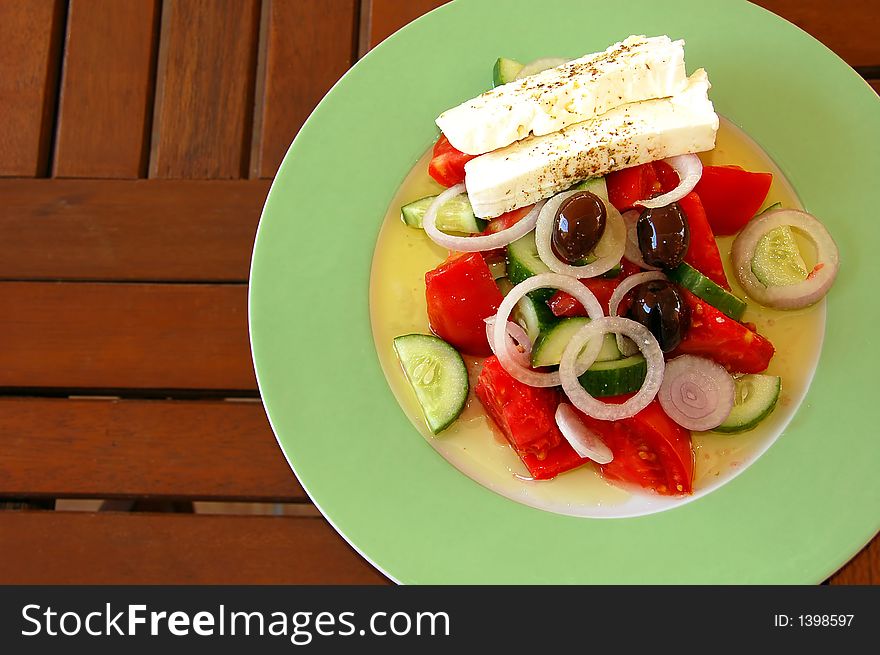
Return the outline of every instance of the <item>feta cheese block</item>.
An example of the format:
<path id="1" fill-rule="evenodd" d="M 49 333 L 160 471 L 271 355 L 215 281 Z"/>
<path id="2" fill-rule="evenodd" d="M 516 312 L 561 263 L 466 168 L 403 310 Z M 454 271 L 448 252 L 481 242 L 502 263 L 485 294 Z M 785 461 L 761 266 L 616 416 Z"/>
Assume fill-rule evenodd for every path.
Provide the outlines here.
<path id="1" fill-rule="evenodd" d="M 435 121 L 454 147 L 467 154 L 478 155 L 506 146 L 530 135 L 544 135 L 604 113 L 620 105 L 654 98 L 669 97 L 682 90 L 687 82 L 684 61 L 684 40 L 673 41 L 667 36 L 651 37 L 631 36 L 600 53 L 590 54 L 534 75 L 499 86 L 441 114 Z"/>
<path id="2" fill-rule="evenodd" d="M 491 218 L 538 201 L 568 188 L 579 181 L 621 169 L 677 155 L 707 151 L 714 147 L 719 121 L 708 95 L 710 84 L 705 70 L 699 68 L 689 79 L 684 90 L 670 98 L 649 100 L 620 106 L 594 119 L 575 124 L 549 135 L 528 138 L 501 149 L 476 157 L 465 164 L 467 192 L 475 215 L 481 218 Z"/>

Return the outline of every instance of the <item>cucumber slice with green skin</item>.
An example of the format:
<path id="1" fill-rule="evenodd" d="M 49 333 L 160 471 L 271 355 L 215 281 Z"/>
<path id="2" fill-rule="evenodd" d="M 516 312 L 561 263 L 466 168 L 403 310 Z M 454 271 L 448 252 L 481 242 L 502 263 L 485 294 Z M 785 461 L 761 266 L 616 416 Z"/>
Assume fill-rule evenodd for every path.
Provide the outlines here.
<path id="1" fill-rule="evenodd" d="M 801 282 L 807 278 L 808 272 L 791 229 L 787 224 L 771 230 L 758 241 L 751 264 L 751 269 L 755 276 L 766 287 L 790 285 Z"/>
<path id="2" fill-rule="evenodd" d="M 586 391 L 595 397 L 613 396 L 638 391 L 642 385 L 647 373 L 647 364 L 645 359 L 640 353 L 626 358 L 594 363 L 586 372 L 579 377 L 579 381 Z"/>
<path id="3" fill-rule="evenodd" d="M 467 196 L 463 194 L 449 200 L 440 207 L 437 216 L 437 227 L 444 232 L 454 232 L 466 234 L 476 234 L 482 232 L 486 227 L 487 221 L 476 217 Z M 421 229 L 425 213 L 436 196 L 429 196 L 404 205 L 401 209 L 401 218 L 408 226 Z"/>
<path id="4" fill-rule="evenodd" d="M 607 201 L 608 201 L 608 194 L 606 181 L 604 177 L 597 177 L 593 178 L 590 178 L 579 183 L 572 187 L 572 190 L 585 190 L 594 194 Z"/>
<path id="5" fill-rule="evenodd" d="M 583 317 L 575 317 L 571 318 L 561 319 L 548 329 L 540 333 L 538 337 L 533 343 L 531 358 L 533 367 L 558 366 L 564 351 L 571 339 L 578 330 L 589 323 L 590 319 Z M 620 359 L 621 355 L 616 343 L 616 337 L 612 334 L 605 334 L 602 347 L 596 361 L 601 362 Z"/>
<path id="6" fill-rule="evenodd" d="M 533 276 L 550 270 L 539 257 L 537 250 L 534 231 L 533 231 L 507 246 L 506 256 L 507 266 L 507 278 L 515 285 Z M 546 303 L 556 292 L 552 289 L 539 289 L 529 293 L 529 296 Z"/>
<path id="7" fill-rule="evenodd" d="M 735 378 L 735 404 L 729 416 L 724 422 L 714 429 L 715 432 L 732 433 L 747 431 L 755 427 L 773 411 L 778 401 L 781 391 L 781 378 L 777 376 L 772 376 L 760 374 L 748 374 Z"/>
<path id="8" fill-rule="evenodd" d="M 454 348 L 438 337 L 421 334 L 410 334 L 394 338 L 393 346 L 410 385 L 414 391 L 430 430 L 436 435 L 449 426 L 460 414 L 465 406 L 469 389 L 467 369 L 461 356 Z"/>
<path id="9" fill-rule="evenodd" d="M 552 329 L 560 320 L 551 311 L 544 300 L 528 294 L 517 302 L 511 314 L 511 320 L 519 324 L 528 334 L 530 341 L 534 344 L 539 335 Z"/>
<path id="10" fill-rule="evenodd" d="M 501 57 L 497 59 L 493 68 L 493 86 L 499 86 L 514 81 L 516 77 L 524 67 L 523 63 L 507 58 Z"/>
<path id="11" fill-rule="evenodd" d="M 727 291 L 686 263 L 682 263 L 677 267 L 666 272 L 669 279 L 687 289 L 700 298 L 731 318 L 740 321 L 747 307 L 745 302 Z"/>

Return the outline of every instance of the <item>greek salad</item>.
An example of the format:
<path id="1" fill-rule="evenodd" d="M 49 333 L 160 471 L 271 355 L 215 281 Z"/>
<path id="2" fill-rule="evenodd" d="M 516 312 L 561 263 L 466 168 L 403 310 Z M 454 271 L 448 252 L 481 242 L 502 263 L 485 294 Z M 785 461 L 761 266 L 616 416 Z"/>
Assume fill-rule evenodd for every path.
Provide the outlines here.
<path id="1" fill-rule="evenodd" d="M 686 75 L 683 41 L 662 37 L 632 36 L 604 50 L 572 60 L 541 59 L 526 65 L 501 57 L 493 68 L 494 88 L 441 114 L 435 121 L 441 130 L 427 172 L 447 190 L 406 204 L 400 209 L 403 221 L 449 252 L 448 260 L 425 274 L 427 312 L 432 334 L 404 334 L 394 339 L 394 349 L 431 431 L 438 435 L 458 418 L 472 391 L 462 354 L 485 357 L 473 391 L 534 479 L 547 480 L 584 465 L 596 466 L 606 480 L 662 495 L 680 496 L 694 492 L 693 431 L 713 431 L 735 435 L 755 428 L 775 409 L 784 380 L 765 373 L 777 347 L 743 319 L 749 302 L 781 310 L 796 310 L 819 302 L 832 287 L 839 265 L 838 247 L 819 219 L 801 210 L 774 205 L 762 210 L 773 174 L 730 166 L 704 166 L 697 153 L 713 150 L 719 119 L 707 94 L 711 86 L 705 69 Z M 736 297 L 729 284 L 716 236 L 733 236 L 731 267 L 747 298 Z"/>

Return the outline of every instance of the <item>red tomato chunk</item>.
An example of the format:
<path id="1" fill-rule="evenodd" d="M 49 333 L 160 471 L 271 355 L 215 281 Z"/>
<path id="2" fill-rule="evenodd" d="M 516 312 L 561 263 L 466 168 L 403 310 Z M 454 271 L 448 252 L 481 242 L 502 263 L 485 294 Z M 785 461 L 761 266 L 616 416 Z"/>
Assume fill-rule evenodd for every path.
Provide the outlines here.
<path id="1" fill-rule="evenodd" d="M 453 253 L 443 264 L 425 274 L 427 310 L 431 328 L 438 336 L 465 353 L 478 356 L 487 356 L 492 353 L 487 339 L 484 319 L 495 314 L 503 298 L 481 253 Z"/>
<path id="2" fill-rule="evenodd" d="M 429 164 L 428 171 L 432 178 L 445 187 L 450 187 L 465 181 L 465 174 L 464 165 L 473 157 L 454 148 L 442 132 L 433 149 L 433 156 Z"/>
<path id="3" fill-rule="evenodd" d="M 763 172 L 749 172 L 738 166 L 706 166 L 695 189 L 702 200 L 708 220 L 715 233 L 720 236 L 735 234 L 743 228 L 757 212 L 765 200 L 772 182 L 772 174 Z"/>

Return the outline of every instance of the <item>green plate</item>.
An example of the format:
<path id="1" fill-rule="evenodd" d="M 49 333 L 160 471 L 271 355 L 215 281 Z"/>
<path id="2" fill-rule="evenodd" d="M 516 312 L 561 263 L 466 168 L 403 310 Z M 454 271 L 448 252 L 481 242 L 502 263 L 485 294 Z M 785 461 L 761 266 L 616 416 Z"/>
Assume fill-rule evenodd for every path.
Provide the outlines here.
<path id="1" fill-rule="evenodd" d="M 880 102 L 866 83 L 839 58 L 799 29 L 755 5 L 727 0 L 630 0 L 622 12 L 618 2 L 506 0 L 457 0 L 414 22 L 369 53 L 333 88 L 304 125 L 283 162 L 266 203 L 254 249 L 249 305 L 252 346 L 260 389 L 278 441 L 304 487 L 328 519 L 356 549 L 393 580 L 408 583 L 815 583 L 830 575 L 872 538 L 880 526 L 880 445 L 875 411 L 877 387 L 876 325 L 880 324 L 880 303 L 873 302 L 880 273 L 880 223 L 871 213 L 880 163 Z M 491 65 L 500 54 L 527 61 L 548 54 L 594 52 L 631 34 L 665 34 L 686 39 L 689 70 L 701 65 L 710 72 L 716 109 L 744 128 L 779 164 L 810 211 L 822 217 L 840 245 L 842 268 L 827 307 L 826 338 L 817 372 L 805 401 L 782 437 L 742 474 L 709 495 L 672 510 L 636 518 L 595 520 L 559 515 L 521 505 L 485 489 L 451 466 L 419 435 L 398 405 L 381 371 L 372 340 L 368 303 L 370 265 L 379 226 L 402 178 L 437 135 L 433 119 L 445 109 L 484 90 L 491 83 Z"/>

